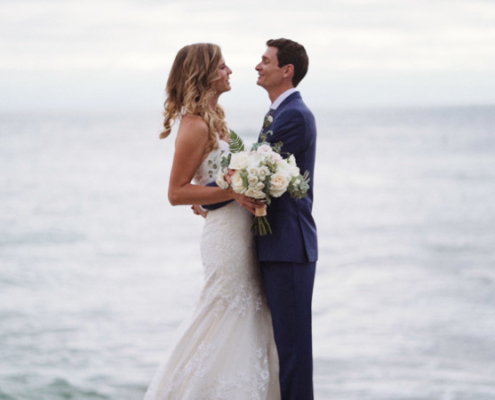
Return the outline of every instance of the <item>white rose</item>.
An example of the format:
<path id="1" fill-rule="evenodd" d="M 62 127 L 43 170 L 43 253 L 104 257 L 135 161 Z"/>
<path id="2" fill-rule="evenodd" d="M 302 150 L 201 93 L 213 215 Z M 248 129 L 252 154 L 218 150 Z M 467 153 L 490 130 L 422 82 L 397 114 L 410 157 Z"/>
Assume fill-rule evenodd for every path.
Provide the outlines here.
<path id="1" fill-rule="evenodd" d="M 258 175 L 261 180 L 264 180 L 266 176 L 270 173 L 269 169 L 265 166 L 263 166 L 258 169 Z"/>
<path id="2" fill-rule="evenodd" d="M 248 165 L 248 156 L 247 152 L 240 152 L 238 153 L 234 153 L 232 154 L 229 166 L 230 169 L 234 169 L 237 170 L 246 168 Z"/>
<path id="3" fill-rule="evenodd" d="M 294 155 L 290 155 L 287 160 L 290 165 L 295 166 L 296 166 L 296 163 Z"/>
<path id="4" fill-rule="evenodd" d="M 290 160 L 281 160 L 281 161 L 277 163 L 278 169 L 277 167 L 277 172 L 281 172 L 285 174 L 289 175 L 292 177 L 296 177 L 300 175 L 300 171 L 298 167 L 294 164 L 290 164 Z"/>
<path id="5" fill-rule="evenodd" d="M 270 191 L 272 196 L 275 197 L 280 197 L 286 190 L 288 186 L 290 181 L 285 174 L 278 172 L 271 176 L 271 186 Z"/>
<path id="6" fill-rule="evenodd" d="M 258 190 L 254 188 L 249 188 L 244 194 L 249 197 L 257 199 L 261 199 L 266 197 L 265 193 L 260 190 Z"/>
<path id="7" fill-rule="evenodd" d="M 262 145 L 258 147 L 256 152 L 259 154 L 269 154 L 273 152 L 271 146 L 267 145 Z"/>
<path id="8" fill-rule="evenodd" d="M 290 155 L 288 159 L 288 163 L 292 168 L 292 176 L 296 177 L 300 175 L 300 170 L 296 163 L 296 161 L 294 155 Z"/>
<path id="9" fill-rule="evenodd" d="M 232 189 L 237 193 L 243 194 L 246 192 L 246 188 L 244 187 L 243 180 L 239 171 L 237 171 L 232 175 L 231 179 L 232 185 Z"/>
<path id="10" fill-rule="evenodd" d="M 224 173 L 222 169 L 220 169 L 217 174 L 216 181 L 217 185 L 221 188 L 224 189 L 228 189 L 229 185 L 227 181 L 225 179 Z"/>
<path id="11" fill-rule="evenodd" d="M 299 167 L 298 167 L 294 165 L 293 167 L 292 165 L 291 173 L 293 177 L 298 177 L 300 175 L 300 171 Z"/>
<path id="12" fill-rule="evenodd" d="M 256 176 L 260 175 L 259 174 L 258 167 L 250 164 L 247 168 L 247 172 L 251 177 L 251 175 Z"/>
<path id="13" fill-rule="evenodd" d="M 273 152 L 270 154 L 271 158 L 275 161 L 279 161 L 283 159 L 282 158 L 280 154 L 275 152 Z"/>
<path id="14" fill-rule="evenodd" d="M 292 173 L 292 166 L 288 164 L 287 160 L 283 159 L 278 162 L 277 163 L 277 172 L 278 172 L 291 175 L 290 174 Z"/>
<path id="15" fill-rule="evenodd" d="M 248 159 L 249 168 L 250 167 L 259 167 L 260 163 L 262 163 L 264 160 L 265 156 L 261 154 L 255 153 L 251 153 Z"/>
<path id="16" fill-rule="evenodd" d="M 257 190 L 261 190 L 266 186 L 261 182 L 259 182 L 255 184 L 254 188 Z"/>
<path id="17" fill-rule="evenodd" d="M 248 177 L 248 183 L 250 187 L 256 185 L 258 182 L 258 178 L 257 176 L 253 174 L 249 174 Z"/>

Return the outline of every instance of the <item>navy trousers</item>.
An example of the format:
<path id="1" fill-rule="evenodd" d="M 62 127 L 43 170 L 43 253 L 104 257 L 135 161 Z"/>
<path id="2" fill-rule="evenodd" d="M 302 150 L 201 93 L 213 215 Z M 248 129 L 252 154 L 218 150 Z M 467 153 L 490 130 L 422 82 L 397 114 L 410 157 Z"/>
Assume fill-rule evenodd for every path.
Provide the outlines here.
<path id="1" fill-rule="evenodd" d="M 316 263 L 260 262 L 262 280 L 273 323 L 275 340 L 278 352 L 280 364 L 280 383 L 282 400 L 310 400 L 314 399 L 313 390 L 313 361 L 312 352 L 311 305 L 315 274 Z"/>

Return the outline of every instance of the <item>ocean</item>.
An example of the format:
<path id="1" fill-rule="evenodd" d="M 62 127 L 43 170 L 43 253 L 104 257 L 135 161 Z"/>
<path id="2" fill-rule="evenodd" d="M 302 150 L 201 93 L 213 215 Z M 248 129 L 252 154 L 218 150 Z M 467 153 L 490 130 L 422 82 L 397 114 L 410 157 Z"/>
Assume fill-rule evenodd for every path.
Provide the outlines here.
<path id="1" fill-rule="evenodd" d="M 315 177 L 315 217 L 318 227 L 320 255 L 317 268 L 313 307 L 315 399 L 322 400 L 495 400 L 495 106 L 453 107 L 377 109 L 315 109 L 319 136 Z M 164 355 L 173 332 L 197 300 L 203 277 L 198 243 L 204 221 L 185 206 L 172 208 L 167 199 L 167 184 L 175 140 L 157 140 L 161 125 L 160 112 L 45 111 L 0 112 L 0 399 L 142 399 L 149 382 Z M 254 141 L 265 110 L 226 110 L 230 126 L 248 142 Z"/>

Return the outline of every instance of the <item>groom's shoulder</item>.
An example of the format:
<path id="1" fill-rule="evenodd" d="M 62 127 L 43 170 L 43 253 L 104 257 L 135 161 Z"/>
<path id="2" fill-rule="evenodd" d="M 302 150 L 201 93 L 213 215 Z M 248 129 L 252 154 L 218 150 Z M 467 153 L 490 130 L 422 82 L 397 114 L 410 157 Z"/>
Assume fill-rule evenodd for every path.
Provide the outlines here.
<path id="1" fill-rule="evenodd" d="M 284 111 L 289 114 L 292 114 L 292 118 L 299 116 L 305 120 L 309 118 L 313 119 L 314 117 L 312 112 L 303 100 L 299 92 L 297 92 L 292 95 L 287 99 L 290 100 L 286 104 L 283 110 Z"/>
<path id="2" fill-rule="evenodd" d="M 302 111 L 311 112 L 303 100 L 302 96 L 301 96 L 300 92 L 295 92 L 286 99 L 287 103 L 286 102 L 286 107 L 290 109 L 298 109 Z"/>

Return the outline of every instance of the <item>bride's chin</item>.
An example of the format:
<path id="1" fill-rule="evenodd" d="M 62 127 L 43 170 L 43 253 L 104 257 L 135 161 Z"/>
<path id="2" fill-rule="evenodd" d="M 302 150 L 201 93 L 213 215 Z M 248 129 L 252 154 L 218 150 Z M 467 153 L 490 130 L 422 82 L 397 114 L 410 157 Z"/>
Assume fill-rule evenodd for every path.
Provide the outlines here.
<path id="1" fill-rule="evenodd" d="M 219 93 L 219 95 L 220 95 L 231 90 L 230 86 L 229 88 L 226 88 L 220 92 L 216 92 Z"/>

